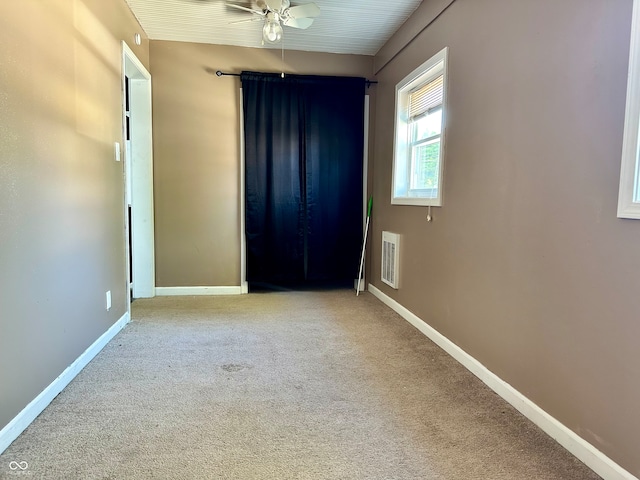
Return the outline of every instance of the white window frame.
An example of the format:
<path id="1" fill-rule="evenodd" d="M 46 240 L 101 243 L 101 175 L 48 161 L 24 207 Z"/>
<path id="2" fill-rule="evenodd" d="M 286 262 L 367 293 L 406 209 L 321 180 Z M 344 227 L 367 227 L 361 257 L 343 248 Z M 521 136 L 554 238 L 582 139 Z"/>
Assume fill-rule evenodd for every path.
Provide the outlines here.
<path id="1" fill-rule="evenodd" d="M 396 87 L 393 167 L 391 191 L 391 204 L 398 205 L 433 206 L 443 206 L 443 184 L 447 94 L 447 68 L 448 48 L 446 47 L 440 51 L 404 78 Z M 411 151 L 410 144 L 410 126 L 408 116 L 408 108 L 409 94 L 418 87 L 430 81 L 443 74 L 442 130 L 440 137 L 440 154 L 437 193 L 430 197 L 413 195 L 410 186 Z"/>
<path id="2" fill-rule="evenodd" d="M 639 141 L 640 123 L 640 0 L 634 0 L 633 7 L 627 92 L 621 167 L 617 217 L 621 218 L 640 219 L 640 145 Z"/>

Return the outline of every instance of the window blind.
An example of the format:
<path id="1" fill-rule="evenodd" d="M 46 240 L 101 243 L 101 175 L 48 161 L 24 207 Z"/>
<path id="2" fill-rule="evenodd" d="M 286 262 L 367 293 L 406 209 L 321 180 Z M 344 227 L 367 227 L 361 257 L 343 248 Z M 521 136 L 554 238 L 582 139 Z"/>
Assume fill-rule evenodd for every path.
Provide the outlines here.
<path id="1" fill-rule="evenodd" d="M 443 101 L 443 94 L 444 76 L 440 75 L 433 80 L 421 86 L 415 90 L 409 93 L 409 119 L 412 120 L 419 116 L 424 114 L 435 107 L 442 105 Z"/>

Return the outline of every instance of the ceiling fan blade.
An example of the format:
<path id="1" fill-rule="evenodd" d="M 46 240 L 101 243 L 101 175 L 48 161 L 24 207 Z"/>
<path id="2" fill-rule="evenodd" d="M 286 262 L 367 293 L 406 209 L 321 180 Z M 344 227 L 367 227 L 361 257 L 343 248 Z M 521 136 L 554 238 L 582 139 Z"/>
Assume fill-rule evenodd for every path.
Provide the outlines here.
<path id="1" fill-rule="evenodd" d="M 320 15 L 320 10 L 318 6 L 314 3 L 309 3 L 307 4 L 299 5 L 290 7 L 287 11 L 288 16 L 294 19 L 307 18 L 312 18 L 316 17 Z"/>
<path id="2" fill-rule="evenodd" d="M 310 27 L 315 19 L 306 17 L 304 18 L 300 18 L 296 19 L 292 18 L 287 18 L 283 21 L 284 25 L 294 28 L 302 29 L 306 29 Z"/>
<path id="3" fill-rule="evenodd" d="M 235 21 L 227 23 L 230 25 L 239 24 L 257 21 L 260 20 L 262 20 L 262 18 L 258 17 L 253 17 L 243 20 Z"/>
<path id="4" fill-rule="evenodd" d="M 282 0 L 265 0 L 265 2 L 269 10 L 277 12 L 280 12 L 282 5 Z"/>
<path id="5" fill-rule="evenodd" d="M 264 14 L 263 12 L 258 10 L 254 10 L 250 8 L 235 4 L 231 3 L 226 3 L 226 6 L 238 9 L 244 11 L 252 13 L 258 15 L 263 16 Z"/>

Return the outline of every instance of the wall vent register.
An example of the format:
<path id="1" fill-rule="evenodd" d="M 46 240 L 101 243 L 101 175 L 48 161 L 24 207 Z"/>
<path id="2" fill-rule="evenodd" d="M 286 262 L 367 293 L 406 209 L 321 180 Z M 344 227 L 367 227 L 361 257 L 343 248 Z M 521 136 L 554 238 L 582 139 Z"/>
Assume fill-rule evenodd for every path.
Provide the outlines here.
<path id="1" fill-rule="evenodd" d="M 382 282 L 390 286 L 395 289 L 398 289 L 399 283 L 399 251 L 400 235 L 386 231 L 382 231 L 382 247 L 381 278 Z"/>

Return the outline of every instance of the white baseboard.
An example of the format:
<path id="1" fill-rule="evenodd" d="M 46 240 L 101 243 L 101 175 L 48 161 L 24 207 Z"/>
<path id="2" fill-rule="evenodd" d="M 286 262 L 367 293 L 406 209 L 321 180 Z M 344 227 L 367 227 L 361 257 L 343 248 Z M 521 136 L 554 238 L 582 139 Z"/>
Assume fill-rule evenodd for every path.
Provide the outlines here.
<path id="1" fill-rule="evenodd" d="M 204 296 L 227 295 L 239 295 L 245 293 L 242 286 L 202 286 L 200 287 L 156 287 L 155 291 L 157 296 Z"/>
<path id="2" fill-rule="evenodd" d="M 78 374 L 130 320 L 129 312 L 127 312 L 89 347 L 49 385 L 15 417 L 0 431 L 0 455 L 14 441 L 53 400 Z"/>
<path id="3" fill-rule="evenodd" d="M 640 480 L 560 422 L 514 388 L 489 370 L 477 360 L 434 329 L 414 314 L 370 283 L 367 289 L 377 298 L 396 312 L 434 342 L 475 375 L 500 396 L 554 439 L 566 449 L 605 480 Z"/>

